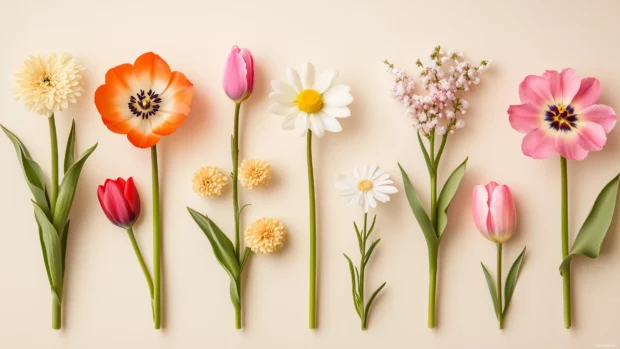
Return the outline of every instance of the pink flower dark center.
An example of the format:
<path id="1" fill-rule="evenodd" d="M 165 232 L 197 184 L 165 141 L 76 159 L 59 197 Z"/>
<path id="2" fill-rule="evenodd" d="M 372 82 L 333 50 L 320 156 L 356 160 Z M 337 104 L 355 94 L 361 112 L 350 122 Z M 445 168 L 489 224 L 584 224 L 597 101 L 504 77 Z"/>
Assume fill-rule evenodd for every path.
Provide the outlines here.
<path id="1" fill-rule="evenodd" d="M 141 117 L 143 119 L 147 119 L 151 116 L 155 115 L 158 111 L 162 102 L 161 98 L 158 94 L 151 90 L 146 93 L 142 90 L 134 96 L 131 96 L 128 105 L 129 110 L 137 117 Z"/>
<path id="2" fill-rule="evenodd" d="M 576 123 L 578 120 L 577 114 L 575 112 L 574 108 L 570 105 L 565 106 L 562 104 L 558 105 L 549 105 L 548 109 L 545 113 L 545 119 L 549 124 L 551 128 L 557 131 L 562 131 L 566 132 L 571 131 L 577 127 Z"/>

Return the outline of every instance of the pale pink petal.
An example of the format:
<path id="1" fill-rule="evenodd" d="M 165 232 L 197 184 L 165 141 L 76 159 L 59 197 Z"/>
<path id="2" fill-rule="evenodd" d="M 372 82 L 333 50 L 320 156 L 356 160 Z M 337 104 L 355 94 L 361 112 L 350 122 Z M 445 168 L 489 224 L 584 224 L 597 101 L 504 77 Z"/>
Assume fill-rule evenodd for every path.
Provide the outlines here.
<path id="1" fill-rule="evenodd" d="M 544 120 L 544 116 L 543 109 L 531 104 L 522 104 L 520 105 L 511 105 L 508 110 L 510 125 L 511 123 L 512 128 L 519 132 L 527 133 L 541 127 Z"/>
<path id="2" fill-rule="evenodd" d="M 553 100 L 549 83 L 549 80 L 541 76 L 529 75 L 521 83 L 519 87 L 519 95 L 523 104 L 532 104 L 539 107 L 550 104 Z"/>
<path id="3" fill-rule="evenodd" d="M 579 146 L 587 151 L 598 151 L 602 149 L 605 144 L 607 139 L 606 134 L 602 126 L 596 123 L 592 122 L 580 122 L 577 129 Z"/>
<path id="4" fill-rule="evenodd" d="M 506 185 L 500 185 L 493 192 L 489 208 L 489 217 L 491 217 L 493 229 L 492 231 L 496 237 L 498 242 L 503 242 L 509 239 L 513 235 L 516 225 L 516 213 L 514 201 L 511 191 Z"/>
<path id="5" fill-rule="evenodd" d="M 555 153 L 555 137 L 548 135 L 546 131 L 540 128 L 530 132 L 523 138 L 522 145 L 522 150 L 525 155 L 531 157 L 535 159 L 544 159 L 549 157 Z"/>
<path id="6" fill-rule="evenodd" d="M 589 153 L 579 145 L 579 137 L 573 132 L 569 132 L 564 134 L 559 133 L 555 140 L 555 148 L 558 153 L 562 156 L 569 160 L 582 160 L 586 158 Z"/>
<path id="7" fill-rule="evenodd" d="M 580 119 L 584 121 L 588 121 L 596 123 L 602 126 L 606 133 L 609 133 L 614 127 L 616 123 L 616 116 L 615 112 L 611 107 L 604 105 L 595 104 L 588 107 L 580 111 L 579 115 Z"/>
<path id="8" fill-rule="evenodd" d="M 582 110 L 594 104 L 599 99 L 600 95 L 600 83 L 598 79 L 591 77 L 582 80 L 581 83 L 580 88 L 578 92 L 571 103 L 573 106 L 577 107 L 578 110 Z"/>
<path id="9" fill-rule="evenodd" d="M 474 220 L 475 224 L 480 232 L 486 237 L 488 237 L 488 233 L 487 222 L 489 211 L 488 203 L 489 197 L 487 189 L 482 185 L 476 185 L 473 190 L 472 203 L 472 213 Z"/>
<path id="10" fill-rule="evenodd" d="M 225 69 L 223 81 L 223 88 L 227 96 L 234 101 L 240 101 L 245 95 L 248 90 L 248 82 L 247 75 L 248 73 L 246 63 L 241 55 L 239 54 L 240 50 L 237 46 L 234 45 L 229 55 Z"/>
<path id="11" fill-rule="evenodd" d="M 552 71 L 547 71 L 542 75 L 549 80 L 549 85 L 551 89 L 551 93 L 556 105 L 562 104 L 567 105 L 571 102 L 579 90 L 581 82 L 575 70 L 571 68 L 567 68 L 560 73 L 554 70 Z"/>

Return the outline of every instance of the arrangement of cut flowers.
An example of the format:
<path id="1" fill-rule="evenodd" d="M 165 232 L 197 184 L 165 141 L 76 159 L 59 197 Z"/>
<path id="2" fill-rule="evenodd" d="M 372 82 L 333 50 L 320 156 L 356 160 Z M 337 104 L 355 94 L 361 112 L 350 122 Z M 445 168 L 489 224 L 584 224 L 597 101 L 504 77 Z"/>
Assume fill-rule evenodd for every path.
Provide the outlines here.
<path id="1" fill-rule="evenodd" d="M 132 145 L 142 149 L 150 148 L 152 167 L 153 227 L 153 271 L 152 276 L 143 259 L 133 232 L 133 225 L 140 212 L 140 204 L 139 197 L 132 178 L 125 181 L 121 178 L 115 181 L 107 179 L 103 186 L 99 187 L 97 192 L 103 211 L 112 223 L 126 230 L 148 283 L 151 298 L 152 312 L 155 330 L 161 328 L 161 261 L 162 239 L 160 212 L 159 175 L 157 145 L 163 136 L 171 135 L 183 122 L 189 113 L 193 95 L 193 85 L 182 72 L 172 71 L 169 65 L 159 55 L 149 52 L 138 57 L 134 64 L 122 64 L 111 69 L 106 73 L 105 83 L 96 90 L 95 103 L 104 123 L 110 131 L 119 134 L 125 134 Z"/>
<path id="2" fill-rule="evenodd" d="M 69 233 L 70 213 L 80 175 L 86 161 L 98 145 L 96 144 L 86 150 L 79 158 L 75 159 L 75 147 L 76 127 L 73 121 L 66 145 L 63 166 L 63 178 L 59 183 L 59 160 L 57 134 L 55 115 L 65 110 L 80 97 L 83 91 L 82 73 L 84 68 L 76 59 L 66 54 L 49 53 L 28 57 L 15 75 L 13 88 L 16 99 L 25 105 L 27 109 L 47 118 L 49 124 L 52 170 L 49 191 L 42 168 L 31 156 L 26 147 L 18 137 L 0 124 L 0 126 L 13 144 L 27 184 L 33 196 L 32 202 L 45 266 L 52 296 L 52 329 L 60 329 L 62 325 L 62 308 L 67 242 Z"/>
<path id="3" fill-rule="evenodd" d="M 426 164 L 430 179 L 430 215 L 425 209 L 405 170 L 399 165 L 402 174 L 406 195 L 414 215 L 423 233 L 428 247 L 429 275 L 428 326 L 432 329 L 436 325 L 435 310 L 439 246 L 448 221 L 447 211 L 452 200 L 464 175 L 467 158 L 450 175 L 438 195 L 438 175 L 439 165 L 449 136 L 465 126 L 464 116 L 470 104 L 459 95 L 480 82 L 480 73 L 490 64 L 485 59 L 476 65 L 462 60 L 462 54 L 451 51 L 445 52 L 438 45 L 430 55 L 430 63 L 425 65 L 419 58 L 416 64 L 421 70 L 419 76 L 422 86 L 421 94 L 416 93 L 415 78 L 386 60 L 389 72 L 395 77 L 391 92 L 393 97 L 406 108 L 406 116 L 410 119 L 417 136 Z"/>
<path id="4" fill-rule="evenodd" d="M 537 159 L 546 159 L 558 153 L 560 158 L 561 186 L 561 223 L 562 261 L 560 268 L 563 282 L 564 326 L 569 329 L 572 323 L 571 312 L 571 281 L 570 264 L 574 256 L 581 255 L 591 258 L 597 257 L 614 215 L 617 194 L 620 177 L 616 176 L 604 187 L 596 199 L 588 216 L 579 231 L 572 247 L 569 246 L 568 205 L 568 181 L 567 160 L 584 160 L 590 152 L 602 150 L 607 140 L 607 135 L 616 125 L 616 115 L 611 107 L 597 103 L 601 92 L 599 79 L 591 77 L 580 79 L 575 70 L 568 68 L 561 71 L 548 70 L 541 76 L 529 75 L 519 85 L 519 95 L 522 104 L 510 106 L 508 110 L 510 124 L 517 131 L 526 134 L 522 143 L 522 150 L 525 155 Z"/>

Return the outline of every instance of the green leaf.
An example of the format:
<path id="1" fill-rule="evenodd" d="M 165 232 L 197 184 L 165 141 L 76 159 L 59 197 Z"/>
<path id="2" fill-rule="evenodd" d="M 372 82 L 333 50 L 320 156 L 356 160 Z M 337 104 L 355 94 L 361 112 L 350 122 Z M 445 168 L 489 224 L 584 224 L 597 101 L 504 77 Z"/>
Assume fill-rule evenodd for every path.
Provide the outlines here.
<path id="1" fill-rule="evenodd" d="M 498 302 L 496 288 L 494 283 L 489 273 L 483 264 L 481 262 L 481 264 L 487 284 L 492 299 L 494 312 L 497 318 L 499 318 L 498 307 Z"/>
<path id="2" fill-rule="evenodd" d="M 516 258 L 511 267 L 506 279 L 505 288 L 504 293 L 505 291 L 505 303 L 503 313 L 505 315 L 517 284 L 518 276 L 524 255 L 526 251 L 526 247 L 525 246 L 520 255 Z"/>
<path id="3" fill-rule="evenodd" d="M 377 245 L 381 240 L 380 238 L 378 239 L 372 243 L 365 255 L 364 261 L 363 263 L 365 266 L 368 262 L 373 252 Z"/>
<path id="4" fill-rule="evenodd" d="M 63 272 L 66 265 L 65 263 L 66 257 L 66 249 L 68 237 L 69 230 L 70 220 L 68 220 L 64 227 L 64 230 L 61 236 L 60 235 L 61 244 L 62 258 Z"/>
<path id="5" fill-rule="evenodd" d="M 407 198 L 411 208 L 422 230 L 429 248 L 437 249 L 439 244 L 439 240 L 428 215 L 423 207 L 419 197 L 408 176 L 400 164 L 398 164 L 403 178 L 404 186 Z"/>
<path id="6" fill-rule="evenodd" d="M 379 288 L 374 291 L 369 300 L 366 306 L 365 311 L 365 317 L 368 317 L 369 312 L 372 305 L 375 299 L 381 290 L 386 286 L 386 282 L 384 282 Z"/>
<path id="7" fill-rule="evenodd" d="M 362 316 L 359 299 L 360 299 L 358 294 L 357 293 L 356 289 L 357 287 L 357 283 L 353 264 L 350 258 L 345 254 L 343 254 L 346 259 L 347 259 L 349 267 L 351 280 L 352 288 L 352 295 L 355 308 L 356 311 L 360 317 Z"/>
<path id="8" fill-rule="evenodd" d="M 240 294 L 239 289 L 238 280 L 232 279 L 232 277 L 231 276 L 230 285 L 230 297 L 234 307 L 239 309 L 240 305 Z"/>
<path id="9" fill-rule="evenodd" d="M 567 271 L 570 267 L 570 263 L 572 258 L 577 255 L 582 255 L 591 258 L 596 258 L 599 254 L 602 243 L 609 229 L 614 213 L 620 177 L 620 174 L 611 180 L 602 190 L 598 196 L 588 216 L 582 226 L 577 236 L 568 256 L 565 258 L 560 267 L 560 273 Z"/>
<path id="10" fill-rule="evenodd" d="M 236 258 L 234 246 L 230 240 L 212 220 L 198 212 L 188 207 L 188 211 L 208 239 L 210 243 L 216 258 L 229 275 L 233 281 L 239 280 L 240 272 L 240 266 Z"/>
<path id="11" fill-rule="evenodd" d="M 62 294 L 63 274 L 62 260 L 61 241 L 57 232 L 53 225 L 49 220 L 42 209 L 33 201 L 36 220 L 41 229 L 43 243 L 45 250 L 46 258 L 53 289 L 58 295 Z"/>
<path id="12" fill-rule="evenodd" d="M 31 157 L 25 146 L 19 139 L 17 136 L 3 126 L 1 124 L 0 126 L 13 144 L 19 161 L 23 171 L 24 176 L 36 202 L 46 215 L 48 217 L 52 217 L 50 209 L 49 199 L 46 190 L 45 180 L 43 172 L 41 168 Z"/>
<path id="13" fill-rule="evenodd" d="M 359 250 L 362 255 L 365 252 L 361 249 L 363 249 L 363 245 L 362 238 L 361 234 L 357 225 L 356 222 L 353 222 L 357 237 Z"/>
<path id="14" fill-rule="evenodd" d="M 437 221 L 438 235 L 441 236 L 447 225 L 448 218 L 447 211 L 452 200 L 459 186 L 464 175 L 468 158 L 466 158 L 452 173 L 447 180 L 442 189 L 437 204 L 438 210 Z"/>
<path id="15" fill-rule="evenodd" d="M 429 174 L 432 175 L 434 172 L 433 167 L 431 163 L 429 155 L 423 142 L 419 132 L 417 132 L 417 135 L 420 147 L 423 153 L 424 158 L 426 163 Z"/>
<path id="16" fill-rule="evenodd" d="M 58 231 L 64 231 L 64 227 L 67 221 L 74 198 L 80 174 L 85 163 L 88 158 L 96 148 L 98 144 L 95 144 L 81 155 L 80 159 L 71 166 L 66 173 L 60 185 L 55 210 L 53 213 L 53 221 L 55 226 Z"/>
<path id="17" fill-rule="evenodd" d="M 376 217 L 376 213 L 373 218 L 373 220 L 369 229 L 368 228 L 368 232 L 365 233 L 367 239 L 373 231 L 375 226 L 377 215 Z"/>
<path id="18" fill-rule="evenodd" d="M 37 221 L 41 250 L 42 250 L 42 255 L 44 262 L 46 270 L 46 272 L 50 286 L 53 286 L 53 283 L 47 258 L 47 255 L 45 247 L 45 243 L 42 230 L 40 226 Z"/>
<path id="19" fill-rule="evenodd" d="M 68 172 L 68 171 L 73 164 L 74 163 L 75 143 L 75 122 L 73 119 L 70 132 L 66 146 L 64 161 L 64 173 Z"/>
<path id="20" fill-rule="evenodd" d="M 251 252 L 251 250 L 249 247 L 245 247 L 244 252 L 244 254 L 241 261 L 240 266 L 240 272 L 243 270 L 246 263 L 248 259 Z"/>

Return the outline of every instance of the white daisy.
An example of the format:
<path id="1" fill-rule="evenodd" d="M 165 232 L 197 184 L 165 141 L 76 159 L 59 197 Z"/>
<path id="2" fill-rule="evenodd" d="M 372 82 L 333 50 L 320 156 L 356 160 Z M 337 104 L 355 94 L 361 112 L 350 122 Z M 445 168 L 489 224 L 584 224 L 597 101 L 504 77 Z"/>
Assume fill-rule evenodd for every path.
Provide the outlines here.
<path id="1" fill-rule="evenodd" d="M 288 83 L 272 80 L 273 91 L 269 97 L 274 103 L 269 107 L 269 111 L 277 115 L 285 116 L 283 123 L 283 129 L 288 130 L 296 129 L 303 137 L 309 129 L 318 136 L 322 136 L 324 131 L 335 132 L 340 132 L 342 128 L 337 118 L 343 118 L 351 115 L 348 105 L 354 100 L 350 93 L 350 87 L 345 85 L 332 86 L 339 72 L 334 68 L 323 72 L 315 82 L 315 70 L 313 64 L 305 63 L 302 67 L 301 76 L 292 68 L 287 69 Z"/>
<path id="2" fill-rule="evenodd" d="M 345 199 L 345 203 L 350 204 L 356 204 L 363 208 L 364 212 L 368 212 L 369 207 L 375 208 L 377 205 L 377 200 L 384 203 L 390 200 L 388 194 L 394 194 L 398 192 L 397 188 L 393 186 L 393 182 L 390 178 L 389 174 L 380 169 L 375 165 L 367 165 L 365 166 L 358 166 L 353 172 L 353 176 L 346 176 L 340 175 L 335 186 L 339 195 Z"/>

